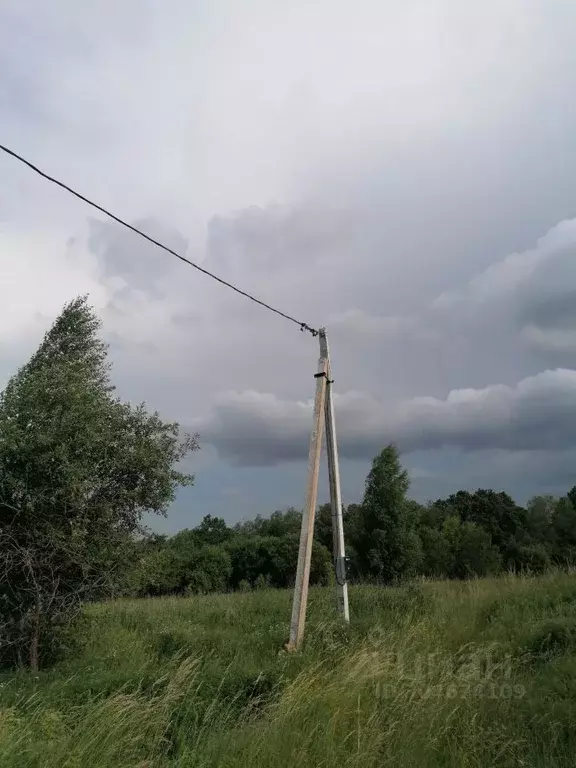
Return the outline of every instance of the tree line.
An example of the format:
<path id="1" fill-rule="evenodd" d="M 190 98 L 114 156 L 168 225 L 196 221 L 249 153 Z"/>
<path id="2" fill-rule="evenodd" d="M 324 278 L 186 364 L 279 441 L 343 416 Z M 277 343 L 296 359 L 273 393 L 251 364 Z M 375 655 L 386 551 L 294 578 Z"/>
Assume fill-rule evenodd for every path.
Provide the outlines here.
<path id="1" fill-rule="evenodd" d="M 165 515 L 179 488 L 195 481 L 182 462 L 199 447 L 198 439 L 139 404 L 122 402 L 112 385 L 106 346 L 99 337 L 100 321 L 84 296 L 67 304 L 29 361 L 10 380 L 0 396 L 0 665 L 39 667 L 60 658 L 73 640 L 72 623 L 85 602 L 113 596 L 149 596 L 291 586 L 295 574 L 302 513 L 293 509 L 229 526 L 223 519 L 206 516 L 198 526 L 170 537 L 151 534 L 142 524 L 144 513 Z M 573 565 L 576 559 L 576 487 L 563 498 L 538 497 L 522 508 L 506 494 L 483 489 L 473 493 L 463 491 L 424 506 L 408 499 L 409 482 L 395 446 L 389 445 L 373 461 L 362 500 L 343 509 L 350 579 L 392 583 L 415 576 L 465 578 L 507 569 L 541 572 L 551 565 Z M 331 516 L 329 504 L 318 508 L 312 557 L 311 582 L 326 585 L 333 579 Z"/>
<path id="2" fill-rule="evenodd" d="M 416 577 L 463 579 L 483 576 L 503 571 L 541 573 L 553 566 L 563 567 L 576 565 L 576 486 L 564 497 L 536 496 L 525 507 L 516 503 L 507 493 L 484 489 L 471 492 L 462 490 L 445 498 L 422 505 L 408 498 L 409 479 L 394 445 L 388 445 L 373 461 L 361 502 L 348 505 L 343 511 L 349 578 L 353 581 L 389 584 Z M 254 588 L 291 586 L 295 575 L 302 512 L 293 508 L 283 511 L 276 511 L 268 518 L 260 517 L 228 527 L 224 519 L 207 515 L 196 528 L 182 531 L 171 537 L 155 535 L 144 540 L 136 546 L 130 589 L 139 595 L 181 594 Z M 322 504 L 316 512 L 311 578 L 312 584 L 329 584 L 333 581 L 331 504 Z"/>

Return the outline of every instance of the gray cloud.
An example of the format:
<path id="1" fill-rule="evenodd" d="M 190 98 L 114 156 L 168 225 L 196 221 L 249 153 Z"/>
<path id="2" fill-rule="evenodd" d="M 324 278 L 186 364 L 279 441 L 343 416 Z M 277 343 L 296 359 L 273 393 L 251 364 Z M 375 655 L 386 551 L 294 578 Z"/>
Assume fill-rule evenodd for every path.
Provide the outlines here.
<path id="1" fill-rule="evenodd" d="M 119 277 L 125 281 L 128 289 L 144 290 L 158 296 L 160 292 L 160 281 L 174 269 L 174 257 L 160 250 L 153 244 L 139 237 L 129 230 L 113 222 L 89 218 L 88 248 L 97 256 L 104 278 Z M 186 255 L 188 242 L 181 234 L 162 225 L 153 218 L 143 218 L 129 223 L 182 256 Z"/>
<path id="2" fill-rule="evenodd" d="M 363 0 L 354 9 L 344 0 L 286 4 L 279 1 L 172 3 L 170 15 L 158 4 L 106 0 L 78 10 L 72 0 L 3 2 L 0 10 L 4 42 L 0 56 L 6 87 L 0 90 L 4 140 L 128 220 L 137 221 L 172 246 L 290 314 L 329 329 L 344 452 L 343 491 L 362 483 L 362 461 L 391 437 L 402 443 L 418 471 L 418 492 L 476 481 L 475 447 L 482 447 L 482 483 L 499 482 L 505 465 L 519 492 L 530 483 L 515 466 L 536 453 L 537 431 L 546 447 L 569 444 L 551 400 L 570 422 L 558 369 L 573 367 L 576 348 L 572 294 L 576 276 L 576 158 L 573 147 L 576 124 L 576 8 L 560 0 L 509 0 L 470 7 L 451 0 L 397 4 Z M 295 458 L 306 455 L 317 341 L 106 222 L 87 224 L 87 208 L 0 157 L 0 265 L 0 332 L 2 373 L 23 360 L 63 303 L 76 293 L 89 292 L 104 321 L 120 392 L 185 423 L 201 422 L 225 459 L 205 450 L 196 493 L 210 511 L 224 510 L 220 487 L 251 488 L 257 475 L 260 498 L 291 497 L 292 480 L 306 467 Z M 558 466 L 569 467 L 570 447 L 538 454 L 542 486 Z M 293 460 L 270 470 L 233 469 L 227 460 L 260 463 Z M 271 393 L 227 397 L 225 391 Z"/>
<path id="3" fill-rule="evenodd" d="M 209 222 L 207 251 L 214 268 L 229 274 L 235 272 L 239 264 L 249 263 L 253 270 L 268 272 L 272 269 L 277 279 L 286 271 L 333 261 L 336 254 L 342 251 L 342 242 L 348 242 L 358 229 L 358 215 L 354 216 L 349 209 L 339 210 L 273 204 L 265 208 L 253 206 L 226 217 L 216 216 Z"/>
<path id="4" fill-rule="evenodd" d="M 513 341 L 525 349 L 525 366 L 539 362 L 570 366 L 574 363 L 573 353 L 576 346 L 576 293 L 573 287 L 576 276 L 576 218 L 559 223 L 540 238 L 534 248 L 509 255 L 473 277 L 462 290 L 439 296 L 432 306 L 438 318 L 458 317 L 462 322 L 480 329 L 492 343 L 497 334 L 510 349 Z"/>
<path id="5" fill-rule="evenodd" d="M 467 450 L 502 449 L 515 451 L 538 450 L 557 450 L 574 446 L 576 426 L 576 371 L 558 369 L 544 372 L 521 381 L 514 387 L 495 385 L 480 389 L 453 390 L 442 400 L 430 397 L 420 397 L 392 404 L 379 402 L 360 393 L 343 394 L 335 397 L 340 451 L 343 458 L 368 459 L 389 442 L 394 442 L 405 452 L 455 447 Z M 275 464 L 285 460 L 302 460 L 305 456 L 311 420 L 311 403 L 281 401 L 269 394 L 246 392 L 223 395 L 218 399 L 211 421 L 199 425 L 205 440 L 212 442 L 222 457 L 243 465 L 260 465 Z"/>
<path id="6" fill-rule="evenodd" d="M 551 296 L 535 297 L 531 305 L 525 306 L 521 320 L 526 324 L 532 324 L 542 329 L 570 330 L 576 328 L 576 290 L 565 284 L 563 290 Z M 576 247 L 572 256 L 576 258 Z"/>

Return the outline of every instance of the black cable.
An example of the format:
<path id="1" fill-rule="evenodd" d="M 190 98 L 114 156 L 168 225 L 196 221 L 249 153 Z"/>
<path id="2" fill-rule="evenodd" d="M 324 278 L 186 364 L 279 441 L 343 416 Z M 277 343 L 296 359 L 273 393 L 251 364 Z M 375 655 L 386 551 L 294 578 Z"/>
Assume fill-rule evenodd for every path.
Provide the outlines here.
<path id="1" fill-rule="evenodd" d="M 302 331 L 308 331 L 314 336 L 318 336 L 318 331 L 306 323 L 300 321 L 260 300 L 207 270 L 136 228 L 87 198 L 62 182 L 50 176 L 24 158 L 8 148 L 0 144 L 0 150 L 11 156 L 27 166 L 42 177 L 60 187 L 79 199 L 101 212 L 123 226 L 147 240 L 192 267 L 248 299 L 276 314 L 298 325 Z"/>

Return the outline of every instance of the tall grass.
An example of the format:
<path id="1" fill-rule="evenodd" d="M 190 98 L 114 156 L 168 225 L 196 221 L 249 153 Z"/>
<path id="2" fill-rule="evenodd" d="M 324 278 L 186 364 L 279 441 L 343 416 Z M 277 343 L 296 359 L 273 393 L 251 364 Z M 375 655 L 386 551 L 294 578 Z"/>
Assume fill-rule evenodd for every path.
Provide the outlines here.
<path id="1" fill-rule="evenodd" d="M 572 766 L 576 737 L 576 580 L 568 574 L 552 574 L 538 578 L 507 577 L 460 583 L 438 582 L 399 588 L 357 587 L 351 590 L 352 625 L 349 629 L 334 620 L 331 590 L 312 590 L 306 647 L 302 652 L 288 656 L 281 650 L 288 633 L 290 593 L 276 591 L 198 598 L 123 601 L 93 606 L 86 610 L 83 653 L 34 678 L 22 672 L 0 679 L 0 767 L 73 768 L 77 766 L 143 768 L 185 768 L 201 766 L 366 766 Z"/>

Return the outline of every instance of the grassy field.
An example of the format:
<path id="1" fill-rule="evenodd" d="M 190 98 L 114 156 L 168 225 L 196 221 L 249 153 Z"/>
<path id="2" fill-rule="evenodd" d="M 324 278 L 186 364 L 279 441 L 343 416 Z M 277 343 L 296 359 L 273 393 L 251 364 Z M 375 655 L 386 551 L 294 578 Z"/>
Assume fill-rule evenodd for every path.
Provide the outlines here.
<path id="1" fill-rule="evenodd" d="M 351 589 L 352 624 L 349 630 L 334 621 L 331 589 L 312 589 L 306 648 L 290 656 L 281 651 L 288 634 L 291 594 L 279 590 L 218 596 L 116 602 L 89 607 L 81 630 L 84 643 L 69 660 L 35 677 L 23 672 L 0 677 L 0 767 L 5 768 L 113 768 L 187 768 L 193 766 L 363 766 L 576 766 L 576 575 L 554 574 L 536 579 L 508 577 L 461 583 L 438 582 L 398 588 L 358 587 Z"/>

